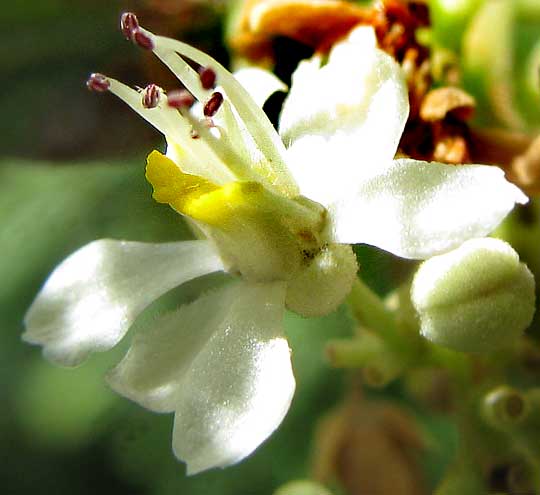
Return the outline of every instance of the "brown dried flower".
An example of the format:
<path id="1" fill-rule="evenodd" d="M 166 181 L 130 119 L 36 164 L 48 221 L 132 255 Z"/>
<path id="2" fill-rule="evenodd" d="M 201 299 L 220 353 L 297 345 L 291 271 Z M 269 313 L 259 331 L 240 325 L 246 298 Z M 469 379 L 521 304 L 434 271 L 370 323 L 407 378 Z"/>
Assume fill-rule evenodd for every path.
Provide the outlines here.
<path id="1" fill-rule="evenodd" d="M 324 483 L 336 478 L 348 494 L 355 495 L 386 495 L 394 493 L 404 495 L 425 495 L 427 491 L 416 457 L 423 447 L 421 438 L 412 419 L 397 406 L 381 402 L 370 402 L 356 397 L 332 413 L 321 422 L 316 439 L 314 466 L 314 478 Z"/>

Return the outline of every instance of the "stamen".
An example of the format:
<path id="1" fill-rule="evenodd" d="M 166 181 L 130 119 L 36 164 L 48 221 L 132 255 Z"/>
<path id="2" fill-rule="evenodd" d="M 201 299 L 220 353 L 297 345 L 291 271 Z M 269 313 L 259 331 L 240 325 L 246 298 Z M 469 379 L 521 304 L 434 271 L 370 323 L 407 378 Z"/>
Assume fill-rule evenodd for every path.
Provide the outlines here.
<path id="1" fill-rule="evenodd" d="M 157 107 L 160 101 L 163 90 L 158 86 L 154 84 L 149 84 L 142 92 L 142 103 L 144 107 L 149 109 Z"/>
<path id="2" fill-rule="evenodd" d="M 150 50 L 154 50 L 154 43 L 151 37 L 139 28 L 132 31 L 132 36 L 133 42 L 143 49 Z"/>
<path id="3" fill-rule="evenodd" d="M 188 109 L 194 104 L 195 100 L 194 96 L 186 90 L 172 90 L 167 95 L 167 102 L 170 107 L 178 109 Z"/>
<path id="4" fill-rule="evenodd" d="M 88 89 L 92 91 L 99 92 L 105 92 L 109 90 L 110 86 L 110 82 L 108 78 L 104 75 L 99 73 L 92 73 L 86 83 Z"/>
<path id="5" fill-rule="evenodd" d="M 194 127 L 202 137 L 206 136 L 191 121 L 189 112 L 185 112 L 184 118 L 180 118 L 177 110 L 166 105 L 161 105 L 159 110 L 145 108 L 142 103 L 140 92 L 110 77 L 110 92 L 114 94 L 128 105 L 151 124 L 166 137 L 169 143 L 179 143 L 182 149 L 181 153 L 185 160 L 186 172 L 204 176 L 220 184 L 226 183 L 234 180 L 234 176 L 224 164 L 222 160 L 205 139 L 195 140 L 186 138 Z"/>
<path id="6" fill-rule="evenodd" d="M 202 101 L 206 98 L 199 79 L 198 75 L 178 54 L 188 58 L 202 66 L 211 66 L 218 74 L 220 86 L 224 88 L 228 98 L 233 104 L 238 116 L 247 130 L 266 159 L 265 166 L 268 170 L 268 179 L 265 185 L 290 197 L 300 194 L 298 188 L 283 160 L 285 153 L 285 147 L 268 118 L 253 100 L 249 94 L 232 75 L 221 65 L 209 56 L 185 43 L 160 36 L 154 36 L 156 48 L 154 52 L 175 74 L 198 99 Z"/>
<path id="7" fill-rule="evenodd" d="M 213 89 L 215 86 L 217 77 L 216 73 L 212 68 L 207 66 L 208 67 L 201 67 L 198 72 L 203 89 L 208 90 Z"/>
<path id="8" fill-rule="evenodd" d="M 224 98 L 221 92 L 214 92 L 204 106 L 203 113 L 205 117 L 213 117 L 217 112 L 221 106 L 223 102 Z"/>
<path id="9" fill-rule="evenodd" d="M 200 136 L 196 130 L 192 129 L 190 132 L 190 137 L 193 139 L 199 139 L 200 137 Z"/>
<path id="10" fill-rule="evenodd" d="M 123 34 L 126 39 L 133 41 L 133 37 L 135 32 L 139 29 L 139 24 L 136 15 L 130 12 L 126 12 L 121 15 L 120 23 L 120 27 Z"/>

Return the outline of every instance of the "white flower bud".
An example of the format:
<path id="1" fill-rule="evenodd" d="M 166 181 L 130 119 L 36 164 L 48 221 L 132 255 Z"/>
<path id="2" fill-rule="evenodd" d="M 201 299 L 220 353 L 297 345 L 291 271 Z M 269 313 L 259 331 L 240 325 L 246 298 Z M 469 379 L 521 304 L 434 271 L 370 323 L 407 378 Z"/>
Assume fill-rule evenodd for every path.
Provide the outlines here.
<path id="1" fill-rule="evenodd" d="M 344 300 L 351 289 L 358 269 L 355 255 L 349 245 L 330 244 L 322 249 L 305 269 L 297 276 L 289 282 L 286 298 L 286 307 L 306 317 L 310 317 L 326 315 L 337 308 Z"/>
<path id="2" fill-rule="evenodd" d="M 524 263 L 519 262 L 519 256 L 509 244 L 493 238 L 468 240 L 456 250 L 432 258 L 422 264 L 415 276 L 410 296 L 420 318 L 422 335 L 433 342 L 456 350 L 470 352 L 484 352 L 503 347 L 519 337 L 531 322 L 535 309 L 535 284 L 533 276 Z"/>

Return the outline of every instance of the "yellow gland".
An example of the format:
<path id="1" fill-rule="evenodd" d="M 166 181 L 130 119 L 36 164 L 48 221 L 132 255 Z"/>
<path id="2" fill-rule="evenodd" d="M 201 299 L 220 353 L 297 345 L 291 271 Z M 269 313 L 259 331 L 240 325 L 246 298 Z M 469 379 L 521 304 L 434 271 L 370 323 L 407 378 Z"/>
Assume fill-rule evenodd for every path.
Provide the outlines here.
<path id="1" fill-rule="evenodd" d="M 217 185 L 200 176 L 185 173 L 169 158 L 157 151 L 153 151 L 147 158 L 146 177 L 154 189 L 153 198 L 158 202 L 168 204 L 178 212 L 209 225 L 226 229 L 228 222 L 239 209 L 245 210 L 255 207 L 264 194 L 264 187 L 256 182 L 231 182 L 222 186 Z"/>

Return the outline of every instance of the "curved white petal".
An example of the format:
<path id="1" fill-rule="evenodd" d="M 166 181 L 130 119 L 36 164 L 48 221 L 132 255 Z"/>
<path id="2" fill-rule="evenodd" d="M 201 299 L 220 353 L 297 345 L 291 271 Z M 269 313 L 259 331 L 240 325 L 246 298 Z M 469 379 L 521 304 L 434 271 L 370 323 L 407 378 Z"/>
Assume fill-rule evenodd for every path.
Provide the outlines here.
<path id="1" fill-rule="evenodd" d="M 394 157 L 409 111 L 407 87 L 400 67 L 392 57 L 377 48 L 375 35 L 372 28 L 363 26 L 354 30 L 346 40 L 335 45 L 330 54 L 327 65 L 323 65 L 320 56 L 302 62 L 294 73 L 290 93 L 285 101 L 280 120 L 280 133 L 288 149 L 288 165 L 303 194 L 323 204 L 328 204 L 331 199 L 336 199 L 343 193 L 343 189 L 358 184 L 367 170 L 389 161 Z"/>
<path id="2" fill-rule="evenodd" d="M 236 71 L 233 75 L 250 95 L 258 106 L 262 107 L 268 98 L 274 93 L 278 91 L 286 91 L 287 87 L 279 78 L 269 71 L 256 67 L 246 67 Z"/>
<path id="3" fill-rule="evenodd" d="M 43 345 L 46 357 L 62 365 L 73 366 L 82 362 L 91 352 L 107 350 L 119 342 L 139 313 L 151 302 L 169 290 L 191 279 L 223 269 L 220 257 L 208 241 L 188 241 L 173 243 L 156 244 L 109 240 L 95 241 L 81 248 L 66 259 L 53 271 L 25 316 L 26 331 L 22 336 L 27 342 Z"/>
<path id="4" fill-rule="evenodd" d="M 248 455 L 275 430 L 288 410 L 295 386 L 290 359 L 290 352 L 282 331 L 285 291 L 284 283 L 252 284 L 237 281 L 202 297 L 192 304 L 162 318 L 153 329 L 137 335 L 124 360 L 110 373 L 109 382 L 116 391 L 156 411 L 176 411 L 173 439 L 173 446 L 176 456 L 186 462 L 190 474 L 214 467 L 222 467 L 235 463 Z"/>
<path id="5" fill-rule="evenodd" d="M 498 225 L 517 203 L 527 203 L 527 198 L 519 189 L 504 178 L 504 173 L 498 167 L 481 165 L 460 165 L 456 166 L 424 162 L 401 158 L 362 185 L 356 194 L 337 202 L 330 207 L 333 238 L 339 243 L 367 243 L 384 249 L 404 258 L 421 259 L 450 250 L 468 239 L 487 235 Z"/>
<path id="6" fill-rule="evenodd" d="M 210 129 L 202 128 L 201 139 L 190 139 L 187 147 L 185 142 L 179 143 L 168 139 L 167 156 L 177 163 L 183 171 L 204 176 L 213 182 L 221 184 L 235 180 L 254 180 L 262 183 L 271 188 L 275 185 L 276 177 L 269 169 L 267 159 L 237 111 L 231 103 L 227 91 L 219 85 L 216 89 L 225 96 L 222 106 L 212 118 L 213 125 Z M 259 68 L 243 68 L 234 74 L 236 79 L 253 98 L 257 105 L 261 107 L 269 96 L 276 91 L 288 89 L 277 77 L 269 72 Z M 203 119 L 203 104 L 197 101 L 190 111 L 190 115 L 198 120 Z M 209 157 L 204 151 L 204 145 L 208 148 L 213 148 L 216 153 Z M 221 163 L 222 169 L 213 163 L 212 158 Z M 212 171 L 212 177 L 207 174 L 208 170 Z"/>

